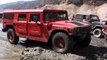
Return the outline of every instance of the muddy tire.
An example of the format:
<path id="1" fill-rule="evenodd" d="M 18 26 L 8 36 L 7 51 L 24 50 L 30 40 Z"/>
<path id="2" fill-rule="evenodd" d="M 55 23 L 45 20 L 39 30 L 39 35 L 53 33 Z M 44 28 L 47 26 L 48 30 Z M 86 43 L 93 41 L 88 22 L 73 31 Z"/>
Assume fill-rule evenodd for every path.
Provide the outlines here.
<path id="1" fill-rule="evenodd" d="M 78 42 L 77 45 L 81 47 L 88 47 L 91 41 L 91 36 L 88 32 L 87 36 L 83 39 L 83 41 Z"/>
<path id="2" fill-rule="evenodd" d="M 8 41 L 12 44 L 17 44 L 19 40 L 19 39 L 18 35 L 17 37 L 14 30 L 13 29 L 9 29 L 7 33 L 7 37 Z"/>
<path id="3" fill-rule="evenodd" d="M 98 28 L 97 28 L 93 30 L 93 36 L 94 36 L 98 38 L 102 37 L 102 30 Z"/>
<path id="4" fill-rule="evenodd" d="M 69 39 L 68 35 L 62 32 L 58 32 L 60 33 L 57 33 L 53 36 L 52 41 L 52 46 L 53 50 L 59 53 L 64 53 L 69 52 L 73 47 L 73 43 L 72 45 L 73 41 L 72 43 L 73 39 Z"/>

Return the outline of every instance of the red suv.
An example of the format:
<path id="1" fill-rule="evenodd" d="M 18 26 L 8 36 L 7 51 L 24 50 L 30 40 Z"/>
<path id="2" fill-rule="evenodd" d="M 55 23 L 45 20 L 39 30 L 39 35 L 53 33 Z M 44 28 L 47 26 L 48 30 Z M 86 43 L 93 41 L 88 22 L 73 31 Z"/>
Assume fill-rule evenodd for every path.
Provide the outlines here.
<path id="1" fill-rule="evenodd" d="M 78 44 L 80 46 L 84 46 L 84 47 L 88 46 L 91 40 L 90 32 L 91 28 L 89 24 L 84 23 L 77 21 L 69 21 L 68 18 L 67 11 L 63 10 L 55 10 L 39 9 L 33 9 L 29 10 L 12 10 L 4 11 L 3 14 L 3 19 L 2 17 L 3 25 L 3 29 L 1 30 L 6 31 L 7 31 L 7 37 L 8 41 L 12 44 L 17 44 L 19 40 L 19 37 L 23 37 L 28 39 L 26 40 L 32 40 L 48 43 L 48 42 L 52 44 L 52 48 L 57 52 L 63 53 L 67 52 L 73 48 L 74 46 L 74 45 Z"/>

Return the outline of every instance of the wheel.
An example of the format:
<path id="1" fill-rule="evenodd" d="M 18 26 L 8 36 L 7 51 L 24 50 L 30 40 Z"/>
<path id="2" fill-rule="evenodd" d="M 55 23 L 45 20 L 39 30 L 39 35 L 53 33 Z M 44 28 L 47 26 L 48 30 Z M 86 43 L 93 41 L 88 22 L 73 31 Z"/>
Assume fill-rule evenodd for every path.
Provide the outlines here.
<path id="1" fill-rule="evenodd" d="M 74 44 L 73 44 L 72 40 L 73 41 L 72 37 L 70 40 L 68 36 L 68 35 L 62 32 L 58 32 L 60 33 L 56 33 L 53 37 L 52 40 L 52 44 L 53 50 L 59 53 L 64 53 L 68 52 L 72 49 Z"/>
<path id="2" fill-rule="evenodd" d="M 94 28 L 93 35 L 94 36 L 100 38 L 102 35 L 102 30 L 98 28 L 96 28 L 95 30 Z"/>
<path id="3" fill-rule="evenodd" d="M 89 46 L 89 45 L 91 41 L 91 36 L 89 32 L 86 37 L 81 41 L 76 44 L 81 47 L 85 47 Z"/>
<path id="4" fill-rule="evenodd" d="M 18 35 L 17 37 L 14 30 L 13 29 L 9 29 L 7 33 L 7 37 L 8 41 L 12 44 L 17 44 L 19 40 L 19 39 Z"/>

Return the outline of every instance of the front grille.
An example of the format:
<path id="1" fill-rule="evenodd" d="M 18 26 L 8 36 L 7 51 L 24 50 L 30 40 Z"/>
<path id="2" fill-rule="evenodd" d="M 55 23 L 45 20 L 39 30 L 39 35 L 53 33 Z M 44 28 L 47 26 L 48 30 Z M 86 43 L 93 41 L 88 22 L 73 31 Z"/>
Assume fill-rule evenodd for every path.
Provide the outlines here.
<path id="1" fill-rule="evenodd" d="M 79 30 L 76 32 L 76 35 L 80 35 L 81 36 L 87 33 L 88 31 L 89 33 L 89 29 L 88 28 L 90 27 L 78 27 Z"/>
<path id="2" fill-rule="evenodd" d="M 80 31 L 78 32 L 85 32 L 87 30 L 84 28 L 80 28 Z"/>

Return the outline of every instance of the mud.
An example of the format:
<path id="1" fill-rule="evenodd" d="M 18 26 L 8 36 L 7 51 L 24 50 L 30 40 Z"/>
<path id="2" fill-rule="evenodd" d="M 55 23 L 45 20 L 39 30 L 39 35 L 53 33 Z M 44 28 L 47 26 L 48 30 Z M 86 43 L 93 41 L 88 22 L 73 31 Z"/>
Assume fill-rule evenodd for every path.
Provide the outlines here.
<path id="1" fill-rule="evenodd" d="M 54 52 L 51 48 L 52 47 L 47 44 L 42 43 L 38 42 L 31 42 L 26 45 L 28 45 L 26 49 L 23 51 L 21 59 L 24 60 L 107 60 L 107 44 L 106 40 L 98 38 L 92 37 L 92 40 L 90 46 L 86 48 L 77 47 L 76 46 L 74 50 L 66 54 L 62 54 Z"/>

